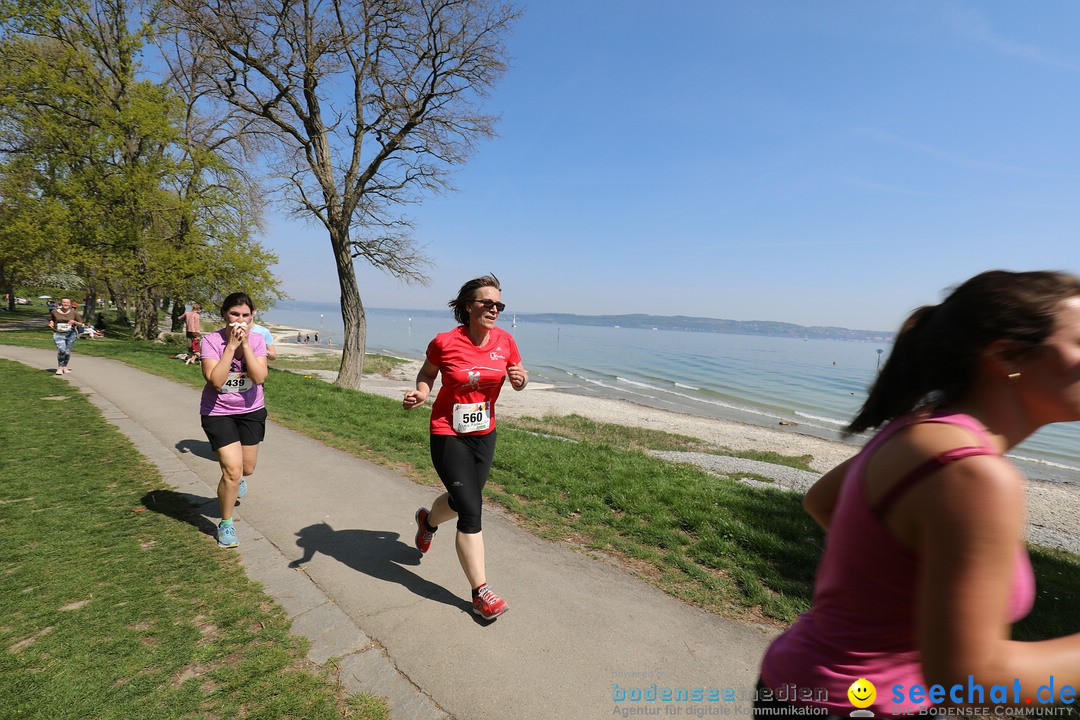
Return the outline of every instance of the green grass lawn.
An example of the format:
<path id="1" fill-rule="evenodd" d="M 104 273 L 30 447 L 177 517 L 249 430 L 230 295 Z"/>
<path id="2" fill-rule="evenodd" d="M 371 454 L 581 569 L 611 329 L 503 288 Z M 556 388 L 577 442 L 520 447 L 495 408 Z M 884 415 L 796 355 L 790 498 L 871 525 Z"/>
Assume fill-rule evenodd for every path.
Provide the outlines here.
<path id="1" fill-rule="evenodd" d="M 339 370 L 341 362 L 341 355 L 336 353 L 320 353 L 312 355 L 291 355 L 279 354 L 276 360 L 271 363 L 272 367 L 279 369 L 298 370 Z M 364 369 L 365 374 L 383 374 L 402 364 L 407 364 L 407 360 L 389 356 L 373 354 L 366 354 Z"/>
<path id="2" fill-rule="evenodd" d="M 318 669 L 305 660 L 306 641 L 289 634 L 290 622 L 278 604 L 245 576 L 236 553 L 223 552 L 195 526 L 191 507 L 170 492 L 155 468 L 72 386 L 17 363 L 0 360 L 0 386 L 19 390 L 0 393 L 0 450 L 0 536 L 0 718 L 91 718 L 388 718 L 384 702 L 371 696 L 345 697 L 330 669 Z"/>
<path id="3" fill-rule="evenodd" d="M 487 496 L 515 513 L 522 524 L 544 537 L 620 560 L 630 570 L 679 598 L 725 616 L 783 625 L 808 608 L 824 535 L 801 509 L 801 497 L 789 492 L 753 487 L 688 466 L 661 461 L 646 454 L 648 449 L 679 449 L 735 454 L 692 438 L 572 418 L 500 419 L 499 444 Z M 267 403 L 274 420 L 333 446 L 389 466 L 421 482 L 439 483 L 431 467 L 427 445 L 427 410 L 404 412 L 396 401 L 330 385 L 319 380 L 271 368 Z M 1041 582 L 1045 575 L 1053 590 L 1041 591 L 1034 614 L 1017 628 L 1017 637 L 1045 637 L 1077 631 L 1071 610 L 1080 599 L 1079 564 L 1077 556 L 1034 549 L 1031 555 Z M 80 342 L 75 351 L 114 357 L 134 366 L 201 387 L 199 369 L 169 359 L 160 344 L 116 341 Z M 755 459 L 805 468 L 811 458 L 739 453 Z M 31 341 L 29 332 L 0 332 L 0 343 Z"/>

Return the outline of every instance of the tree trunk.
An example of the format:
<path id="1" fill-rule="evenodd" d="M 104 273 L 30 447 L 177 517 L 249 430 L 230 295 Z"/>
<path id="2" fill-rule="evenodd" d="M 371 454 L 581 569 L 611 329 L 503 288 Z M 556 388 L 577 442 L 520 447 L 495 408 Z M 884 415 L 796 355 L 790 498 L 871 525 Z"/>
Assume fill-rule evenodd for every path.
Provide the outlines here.
<path id="1" fill-rule="evenodd" d="M 184 324 L 180 317 L 185 312 L 185 305 L 178 300 L 174 299 L 172 302 L 171 318 L 170 323 L 170 332 L 180 332 L 184 331 Z"/>
<path id="2" fill-rule="evenodd" d="M 135 304 L 135 320 L 132 331 L 132 337 L 136 339 L 154 340 L 158 334 L 157 303 L 151 288 L 146 287 L 139 289 L 136 295 Z"/>
<path id="3" fill-rule="evenodd" d="M 87 278 L 86 285 L 86 295 L 82 315 L 89 325 L 92 314 L 97 308 L 97 289 L 95 284 L 91 278 Z"/>
<path id="4" fill-rule="evenodd" d="M 128 316 L 126 295 L 119 293 L 110 280 L 106 277 L 104 281 L 109 294 L 110 300 L 115 309 L 116 323 L 129 328 L 131 324 Z"/>
<path id="5" fill-rule="evenodd" d="M 334 252 L 340 289 L 340 304 L 345 333 L 343 347 L 342 360 L 336 384 L 343 387 L 359 389 L 362 381 L 366 342 L 366 319 L 360 295 L 348 242 L 348 230 L 331 231 L 331 242 Z"/>
<path id="6" fill-rule="evenodd" d="M 14 280 L 14 271 L 10 276 L 5 272 L 4 267 L 0 264 L 0 278 L 4 278 L 2 280 L 8 299 L 8 310 L 13 312 L 15 308 L 15 298 L 13 282 Z"/>
<path id="7" fill-rule="evenodd" d="M 85 274 L 86 297 L 84 305 L 83 316 L 87 323 L 90 324 L 93 313 L 97 311 L 98 293 L 98 286 L 95 275 L 92 271 L 86 269 Z"/>

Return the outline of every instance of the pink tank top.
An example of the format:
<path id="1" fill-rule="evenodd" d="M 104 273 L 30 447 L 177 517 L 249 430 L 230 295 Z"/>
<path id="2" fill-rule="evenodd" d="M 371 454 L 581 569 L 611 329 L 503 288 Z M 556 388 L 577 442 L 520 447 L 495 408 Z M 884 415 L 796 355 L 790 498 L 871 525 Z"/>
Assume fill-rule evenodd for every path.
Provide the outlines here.
<path id="1" fill-rule="evenodd" d="M 894 713 L 892 685 L 924 685 L 915 629 L 916 590 L 919 567 L 919 555 L 893 538 L 880 519 L 900 496 L 928 474 L 951 461 L 974 455 L 999 454 L 980 423 L 964 413 L 931 417 L 909 415 L 889 423 L 861 451 L 849 469 L 835 507 L 817 575 L 812 608 L 769 646 L 760 669 L 763 683 L 774 690 L 787 687 L 826 689 L 829 701 L 804 703 L 827 708 L 831 714 L 847 715 L 853 708 L 847 698 L 848 687 L 857 679 L 866 678 L 877 687 L 877 699 L 870 709 L 878 715 Z M 943 422 L 970 429 L 982 440 L 979 447 L 957 448 L 934 458 L 907 476 L 872 509 L 867 503 L 862 475 L 875 450 L 893 434 L 915 422 Z M 1025 546 L 1018 546 L 1014 562 L 1009 613 L 1012 623 L 1029 613 L 1035 598 L 1035 580 Z M 914 713 L 931 703 L 901 705 Z"/>

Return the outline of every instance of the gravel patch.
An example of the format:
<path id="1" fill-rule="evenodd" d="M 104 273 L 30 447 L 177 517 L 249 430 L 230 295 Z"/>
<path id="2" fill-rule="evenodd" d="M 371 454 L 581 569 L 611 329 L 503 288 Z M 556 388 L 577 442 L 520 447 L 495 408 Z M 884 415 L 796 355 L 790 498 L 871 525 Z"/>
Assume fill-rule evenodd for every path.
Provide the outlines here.
<path id="1" fill-rule="evenodd" d="M 752 478 L 736 478 L 745 484 L 794 491 L 803 493 L 820 477 L 819 473 L 801 470 L 786 466 L 747 459 L 696 452 L 664 451 L 650 451 L 649 455 L 673 462 L 691 464 L 695 465 L 713 474 L 726 475 L 745 473 L 770 478 L 773 482 L 765 482 Z"/>
<path id="2" fill-rule="evenodd" d="M 1070 501 L 1075 502 L 1076 488 L 1032 480 L 1028 487 L 1029 512 L 1032 516 L 1028 531 L 1029 543 L 1080 554 L 1080 521 L 1075 514 L 1054 511 L 1054 503 L 1066 504 Z M 693 464 L 712 474 L 728 476 L 744 473 L 771 478 L 773 482 L 763 482 L 750 477 L 736 477 L 739 481 L 751 486 L 766 487 L 804 493 L 820 477 L 819 473 L 805 471 L 785 466 L 745 459 L 696 452 L 650 451 L 652 456 L 673 462 Z"/>

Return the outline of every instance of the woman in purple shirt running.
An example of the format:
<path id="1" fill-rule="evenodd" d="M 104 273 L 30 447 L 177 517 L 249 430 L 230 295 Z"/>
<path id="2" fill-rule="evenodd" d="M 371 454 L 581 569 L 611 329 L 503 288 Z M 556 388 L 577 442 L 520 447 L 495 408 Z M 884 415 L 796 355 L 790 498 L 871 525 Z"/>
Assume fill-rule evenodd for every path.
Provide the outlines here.
<path id="1" fill-rule="evenodd" d="M 232 517 L 235 501 L 246 494 L 246 478 L 255 471 L 259 443 L 264 439 L 266 416 L 263 385 L 268 373 L 265 342 L 259 334 L 250 332 L 256 307 L 247 293 L 237 292 L 229 295 L 222 304 L 220 312 L 226 327 L 204 336 L 202 343 L 201 365 L 206 384 L 203 391 L 200 411 L 202 426 L 218 458 L 222 473 L 218 488 L 221 522 L 217 530 L 217 541 L 220 547 L 236 547 L 238 543 Z"/>

